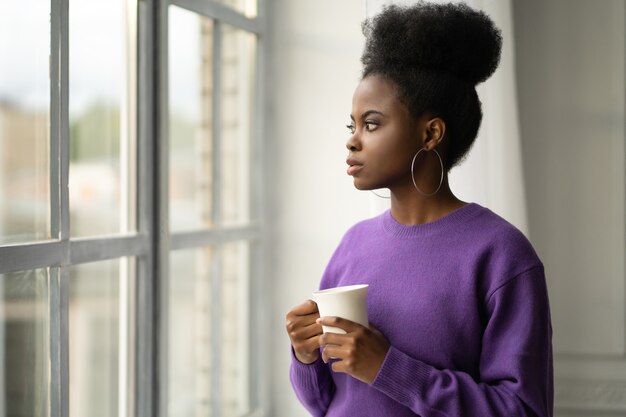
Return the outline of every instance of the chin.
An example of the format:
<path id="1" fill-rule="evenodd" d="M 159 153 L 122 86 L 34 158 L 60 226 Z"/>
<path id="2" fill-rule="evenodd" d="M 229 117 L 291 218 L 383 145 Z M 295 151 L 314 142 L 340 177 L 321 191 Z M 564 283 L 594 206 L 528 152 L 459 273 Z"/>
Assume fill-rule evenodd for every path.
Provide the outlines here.
<path id="1" fill-rule="evenodd" d="M 369 189 L 371 189 L 366 186 L 360 181 L 356 178 L 355 178 L 353 182 L 354 187 L 358 190 L 363 191 L 365 191 Z"/>
<path id="2" fill-rule="evenodd" d="M 380 188 L 387 188 L 383 186 L 378 186 L 370 184 L 365 183 L 355 178 L 354 182 L 354 186 L 357 190 L 364 191 L 369 191 L 374 190 Z"/>

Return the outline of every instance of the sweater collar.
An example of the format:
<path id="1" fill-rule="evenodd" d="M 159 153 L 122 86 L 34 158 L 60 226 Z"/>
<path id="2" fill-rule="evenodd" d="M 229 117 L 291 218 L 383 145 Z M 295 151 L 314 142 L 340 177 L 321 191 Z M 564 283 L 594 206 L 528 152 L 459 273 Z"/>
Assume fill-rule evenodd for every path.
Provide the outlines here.
<path id="1" fill-rule="evenodd" d="M 398 222 L 392 215 L 390 210 L 385 211 L 381 217 L 383 229 L 389 234 L 398 237 L 417 237 L 439 232 L 453 231 L 484 208 L 476 203 L 469 203 L 464 206 L 443 217 L 432 222 L 415 225 L 405 225 Z"/>

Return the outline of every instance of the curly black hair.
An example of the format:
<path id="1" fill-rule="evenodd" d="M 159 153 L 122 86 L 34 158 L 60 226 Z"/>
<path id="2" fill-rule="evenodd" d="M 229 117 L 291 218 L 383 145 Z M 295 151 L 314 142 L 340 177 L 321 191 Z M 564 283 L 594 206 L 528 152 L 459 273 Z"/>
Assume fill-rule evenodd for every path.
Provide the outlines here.
<path id="1" fill-rule="evenodd" d="M 442 118 L 446 124 L 447 148 L 444 157 L 444 166 L 448 171 L 462 160 L 471 147 L 477 135 L 482 118 L 481 103 L 476 92 L 475 86 L 489 78 L 499 64 L 502 41 L 501 32 L 484 12 L 475 10 L 462 3 L 437 4 L 421 2 L 410 6 L 389 5 L 381 13 L 363 22 L 363 32 L 366 38 L 365 48 L 361 58 L 363 64 L 362 79 L 373 74 L 392 81 L 397 90 L 399 99 L 406 105 L 413 116 L 418 118 L 427 113 Z"/>

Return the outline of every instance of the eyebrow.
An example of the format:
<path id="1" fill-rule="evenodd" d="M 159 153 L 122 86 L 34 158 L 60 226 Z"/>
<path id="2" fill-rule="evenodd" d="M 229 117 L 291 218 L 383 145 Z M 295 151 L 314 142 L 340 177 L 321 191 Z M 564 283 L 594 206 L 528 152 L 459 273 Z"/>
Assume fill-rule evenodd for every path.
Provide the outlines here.
<path id="1" fill-rule="evenodd" d="M 385 116 L 384 115 L 382 112 L 375 110 L 368 110 L 361 115 L 361 119 L 365 119 L 367 117 L 372 114 L 377 114 L 381 116 Z M 355 120 L 352 114 L 350 114 L 350 118 L 354 121 Z"/>

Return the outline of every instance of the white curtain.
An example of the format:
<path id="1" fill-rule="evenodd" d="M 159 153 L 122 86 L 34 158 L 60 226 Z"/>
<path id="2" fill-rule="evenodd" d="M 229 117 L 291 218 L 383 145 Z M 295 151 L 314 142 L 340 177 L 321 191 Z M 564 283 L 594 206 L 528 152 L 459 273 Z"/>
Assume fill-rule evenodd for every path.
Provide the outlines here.
<path id="1" fill-rule="evenodd" d="M 466 0 L 465 3 L 488 14 L 502 31 L 503 45 L 500 65 L 492 77 L 477 87 L 484 114 L 480 130 L 474 145 L 465 161 L 450 172 L 450 187 L 461 200 L 478 203 L 489 208 L 509 221 L 527 234 L 527 219 L 522 160 L 515 79 L 513 24 L 511 0 Z M 384 4 L 411 4 L 416 2 L 411 0 L 366 0 L 366 13 L 369 18 L 380 12 Z M 372 195 L 370 199 L 370 212 L 374 215 L 389 207 L 389 201 Z M 434 2 L 443 3 L 446 1 L 430 0 Z M 381 194 L 389 191 L 380 191 Z"/>

